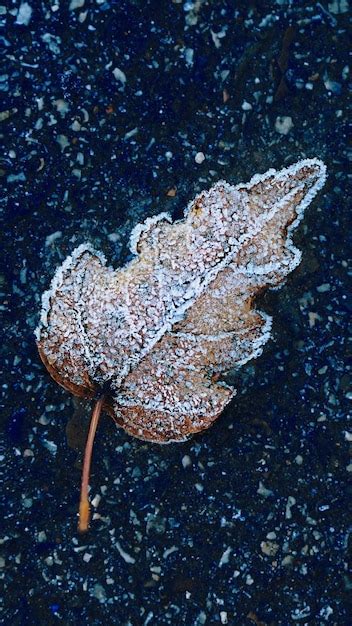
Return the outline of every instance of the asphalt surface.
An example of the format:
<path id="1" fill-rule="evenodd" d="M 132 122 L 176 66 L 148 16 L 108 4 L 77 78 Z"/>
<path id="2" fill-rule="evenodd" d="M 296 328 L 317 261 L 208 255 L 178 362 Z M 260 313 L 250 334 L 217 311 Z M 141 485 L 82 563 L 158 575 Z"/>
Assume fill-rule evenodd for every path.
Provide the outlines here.
<path id="1" fill-rule="evenodd" d="M 3 91 L 0 170 L 3 186 L 1 291 L 4 338 L 1 347 L 2 462 L 1 567 L 4 624 L 162 626 L 230 624 L 236 626 L 349 625 L 352 580 L 348 568 L 352 463 L 349 454 L 352 436 L 347 419 L 352 396 L 348 369 L 347 326 L 352 310 L 351 292 L 347 282 L 351 206 L 348 185 L 347 135 L 349 70 L 347 2 L 183 2 L 74 0 L 63 3 L 30 0 L 0 8 L 4 29 L 5 63 L 0 84 Z M 78 244 L 89 241 L 104 253 L 115 268 L 129 259 L 128 236 L 135 223 L 165 210 L 177 219 L 196 193 L 222 178 L 234 184 L 273 167 L 278 169 L 306 157 L 320 157 L 328 166 L 329 180 L 307 212 L 294 241 L 303 251 L 303 261 L 280 291 L 268 292 L 257 304 L 274 317 L 273 338 L 258 360 L 231 374 L 239 393 L 213 427 L 185 443 L 166 446 L 145 444 L 120 431 L 108 417 L 102 420 L 95 445 L 91 484 L 95 513 L 89 535 L 76 534 L 80 476 L 80 454 L 91 410 L 89 403 L 77 403 L 48 376 L 38 357 L 33 333 L 38 321 L 41 296 L 56 268 Z"/>

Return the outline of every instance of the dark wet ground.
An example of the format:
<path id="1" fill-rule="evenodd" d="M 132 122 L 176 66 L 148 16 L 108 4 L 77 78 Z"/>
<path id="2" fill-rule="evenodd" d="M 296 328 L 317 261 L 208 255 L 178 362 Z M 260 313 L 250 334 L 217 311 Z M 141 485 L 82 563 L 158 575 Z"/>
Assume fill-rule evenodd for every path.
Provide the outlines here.
<path id="1" fill-rule="evenodd" d="M 4 39 L 6 62 L 0 84 L 3 92 L 1 176 L 5 186 L 1 281 L 5 338 L 2 347 L 3 486 L 1 532 L 4 624 L 177 625 L 196 626 L 215 624 L 285 626 L 295 624 L 350 625 L 348 597 L 352 588 L 348 565 L 351 490 L 347 483 L 352 470 L 347 419 L 351 396 L 346 329 L 352 306 L 347 280 L 351 200 L 348 193 L 347 98 L 349 76 L 346 2 L 178 2 L 49 1 L 28 0 L 0 10 L 6 24 Z M 304 251 L 303 262 L 280 291 L 266 294 L 259 305 L 274 316 L 274 336 L 261 358 L 236 373 L 239 395 L 211 429 L 186 443 L 161 447 L 134 440 L 104 419 L 95 446 L 91 491 L 96 507 L 91 533 L 82 537 L 76 531 L 80 471 L 76 452 L 67 445 L 66 425 L 75 412 L 73 399 L 49 378 L 37 355 L 33 332 L 37 322 L 41 292 L 47 287 L 57 265 L 80 243 L 91 240 L 115 266 L 126 261 L 128 236 L 133 224 L 164 209 L 179 217 L 190 198 L 222 177 L 232 183 L 247 180 L 255 173 L 317 155 L 327 163 L 330 179 L 310 208 L 295 240 Z M 70 444 L 79 445 L 75 424 L 83 429 L 91 408 L 79 406 L 70 425 Z M 194 161 L 198 151 L 206 155 L 202 165 Z"/>

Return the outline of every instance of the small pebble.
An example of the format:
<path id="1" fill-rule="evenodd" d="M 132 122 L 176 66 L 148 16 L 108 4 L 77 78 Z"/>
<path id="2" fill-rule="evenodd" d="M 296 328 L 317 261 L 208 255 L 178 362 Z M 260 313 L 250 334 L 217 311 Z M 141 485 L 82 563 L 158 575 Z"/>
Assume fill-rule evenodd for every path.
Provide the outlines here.
<path id="1" fill-rule="evenodd" d="M 45 242 L 45 247 L 48 247 L 52 244 L 59 238 L 62 236 L 62 231 L 57 231 L 47 236 Z"/>
<path id="2" fill-rule="evenodd" d="M 20 6 L 18 11 L 16 20 L 16 24 L 27 26 L 29 23 L 31 19 L 32 13 L 32 8 L 27 2 L 23 2 Z"/>
<path id="3" fill-rule="evenodd" d="M 204 162 L 205 158 L 205 156 L 203 152 L 198 152 L 195 157 L 195 162 L 198 164 L 202 164 Z"/>
<path id="4" fill-rule="evenodd" d="M 101 498 L 101 497 L 98 493 L 93 499 L 91 502 L 92 506 L 95 508 L 97 508 L 99 505 Z"/>
<path id="5" fill-rule="evenodd" d="M 262 541 L 260 545 L 261 549 L 263 553 L 264 554 L 268 556 L 275 556 L 279 548 L 279 544 L 269 541 Z"/>
<path id="6" fill-rule="evenodd" d="M 80 8 L 84 6 L 85 0 L 71 0 L 69 7 L 69 10 L 72 11 L 78 8 Z"/>
<path id="7" fill-rule="evenodd" d="M 118 81 L 123 85 L 125 84 L 127 79 L 125 74 L 121 69 L 117 68 L 116 67 L 113 71 L 114 78 Z"/>
<path id="8" fill-rule="evenodd" d="M 270 531 L 272 532 L 267 533 L 266 538 L 270 540 L 276 539 L 276 535 L 277 536 L 275 532 L 274 531 Z"/>
<path id="9" fill-rule="evenodd" d="M 287 500 L 285 515 L 286 519 L 290 519 L 292 518 L 292 514 L 291 509 L 296 503 L 296 499 L 292 496 L 289 496 Z"/>
<path id="10" fill-rule="evenodd" d="M 185 469 L 190 466 L 192 465 L 192 463 L 191 459 L 189 455 L 185 455 L 182 459 L 182 464 Z"/>
<path id="11" fill-rule="evenodd" d="M 293 126 L 293 122 L 291 117 L 287 116 L 278 116 L 276 119 L 275 125 L 275 129 L 279 134 L 286 135 L 289 133 Z"/>

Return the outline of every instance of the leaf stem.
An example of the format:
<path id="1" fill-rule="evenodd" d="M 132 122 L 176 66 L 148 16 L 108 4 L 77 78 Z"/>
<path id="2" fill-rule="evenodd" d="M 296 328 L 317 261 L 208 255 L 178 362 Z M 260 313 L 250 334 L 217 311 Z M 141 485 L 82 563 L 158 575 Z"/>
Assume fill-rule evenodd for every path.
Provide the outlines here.
<path id="1" fill-rule="evenodd" d="M 90 519 L 90 508 L 88 496 L 88 491 L 92 454 L 93 444 L 104 400 L 104 395 L 96 401 L 93 411 L 91 419 L 85 450 L 82 474 L 81 489 L 79 512 L 79 519 L 78 528 L 80 532 L 85 532 L 88 530 Z"/>

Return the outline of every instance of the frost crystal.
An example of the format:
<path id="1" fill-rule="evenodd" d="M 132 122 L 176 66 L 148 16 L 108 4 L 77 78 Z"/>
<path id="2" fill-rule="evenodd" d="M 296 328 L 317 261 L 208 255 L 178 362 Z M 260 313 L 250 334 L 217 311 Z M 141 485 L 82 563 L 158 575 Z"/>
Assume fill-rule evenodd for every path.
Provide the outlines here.
<path id="1" fill-rule="evenodd" d="M 160 443 L 183 440 L 190 434 L 208 427 L 220 414 L 235 393 L 233 388 L 218 380 L 219 375 L 260 355 L 270 335 L 271 317 L 253 308 L 254 297 L 265 288 L 276 286 L 300 263 L 301 253 L 292 243 L 291 234 L 302 217 L 304 210 L 325 182 L 327 168 L 319 159 L 307 159 L 279 172 L 273 170 L 254 176 L 249 183 L 232 186 L 222 181 L 200 194 L 187 208 L 184 219 L 173 223 L 167 212 L 148 219 L 133 230 L 130 246 L 135 255 L 131 262 L 118 270 L 107 267 L 105 258 L 88 244 L 78 247 L 56 272 L 49 291 L 43 295 L 41 319 L 36 334 L 40 354 L 53 379 L 75 394 L 90 397 L 101 387 L 109 386 L 110 394 L 106 407 L 121 426 L 134 436 Z"/>

